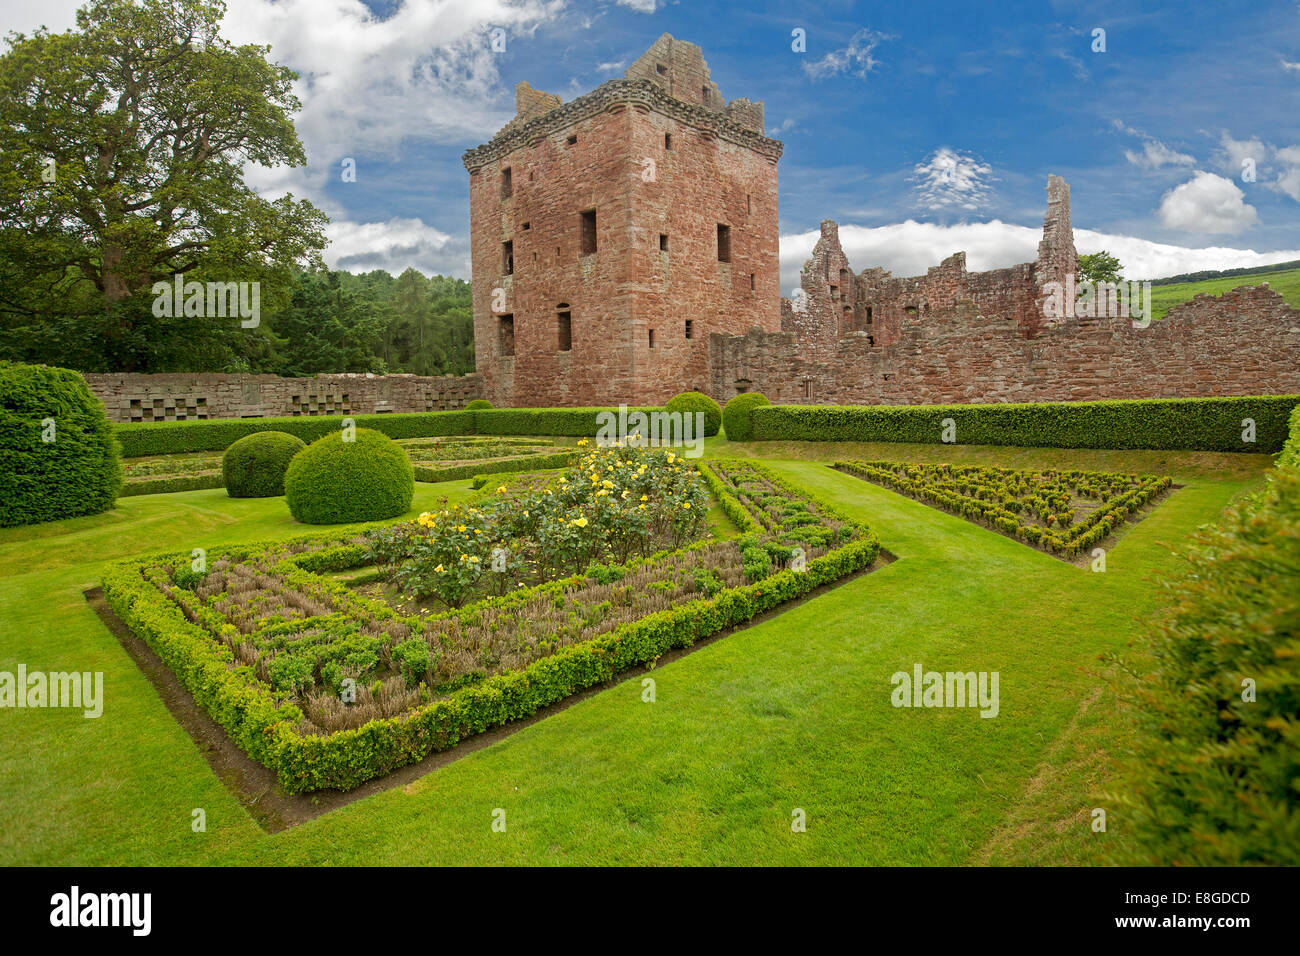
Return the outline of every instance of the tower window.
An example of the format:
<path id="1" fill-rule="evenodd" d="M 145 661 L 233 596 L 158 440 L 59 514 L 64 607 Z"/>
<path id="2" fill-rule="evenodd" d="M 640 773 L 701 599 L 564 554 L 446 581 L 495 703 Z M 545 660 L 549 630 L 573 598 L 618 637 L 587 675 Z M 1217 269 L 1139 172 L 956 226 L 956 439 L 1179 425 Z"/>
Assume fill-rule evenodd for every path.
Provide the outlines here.
<path id="1" fill-rule="evenodd" d="M 672 135 L 669 133 L 664 133 L 664 145 L 666 150 L 670 150 L 673 148 L 672 143 Z"/>
<path id="2" fill-rule="evenodd" d="M 572 347 L 572 334 L 571 311 L 563 308 L 557 312 L 557 347 L 559 352 L 570 352 Z"/>
<path id="3" fill-rule="evenodd" d="M 566 142 L 567 145 L 575 145 L 578 138 L 576 134 L 572 134 L 567 137 Z"/>
<path id="4" fill-rule="evenodd" d="M 751 291 L 756 290 L 756 281 L 755 274 L 751 273 L 749 276 L 749 286 Z"/>
<path id="5" fill-rule="evenodd" d="M 526 231 L 530 229 L 530 222 L 524 222 L 521 227 L 522 231 Z"/>
<path id="6" fill-rule="evenodd" d="M 730 226 L 723 224 L 717 224 L 717 249 L 718 261 L 723 262 L 731 262 L 731 231 Z"/>
<path id="7" fill-rule="evenodd" d="M 693 338 L 693 320 L 689 319 L 685 319 L 685 338 L 689 340 Z"/>
<path id="8" fill-rule="evenodd" d="M 511 168 L 507 167 L 502 169 L 501 174 L 501 198 L 505 199 L 512 197 L 512 172 Z"/>
<path id="9" fill-rule="evenodd" d="M 657 74 L 664 77 L 667 73 L 667 67 L 663 64 L 656 64 L 656 70 Z"/>
<path id="10" fill-rule="evenodd" d="M 747 215 L 752 213 L 752 199 L 750 194 L 746 194 Z"/>
<path id="11" fill-rule="evenodd" d="M 514 339 L 514 318 L 512 314 L 500 315 L 498 321 L 499 343 L 499 354 L 504 357 L 514 356 L 515 352 Z"/>
<path id="12" fill-rule="evenodd" d="M 597 252 L 597 232 L 596 209 L 581 212 L 581 248 L 583 256 Z"/>
<path id="13" fill-rule="evenodd" d="M 668 241 L 668 234 L 659 234 L 659 249 L 666 252 L 669 248 Z"/>
<path id="14" fill-rule="evenodd" d="M 505 241 L 502 245 L 502 275 L 512 275 L 514 262 L 513 255 L 513 241 Z"/>
<path id="15" fill-rule="evenodd" d="M 873 310 L 871 306 L 867 306 L 865 309 L 865 322 L 867 325 L 871 325 L 873 320 Z"/>
<path id="16" fill-rule="evenodd" d="M 648 329 L 648 346 L 651 350 L 655 348 L 655 329 Z"/>

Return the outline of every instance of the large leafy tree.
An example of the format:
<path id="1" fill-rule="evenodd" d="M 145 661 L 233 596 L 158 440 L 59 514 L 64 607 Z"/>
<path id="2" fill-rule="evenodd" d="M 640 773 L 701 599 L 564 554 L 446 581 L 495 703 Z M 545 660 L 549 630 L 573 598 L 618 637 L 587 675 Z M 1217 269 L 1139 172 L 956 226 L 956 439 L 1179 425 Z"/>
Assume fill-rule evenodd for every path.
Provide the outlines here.
<path id="1" fill-rule="evenodd" d="M 302 165 L 306 158 L 290 117 L 300 105 L 291 88 L 295 73 L 268 60 L 269 46 L 231 45 L 217 33 L 225 5 L 219 0 L 94 0 L 77 13 L 77 28 L 62 34 L 9 35 L 9 51 L 0 57 L 0 245 L 0 312 L 8 313 L 6 325 L 28 330 L 36 340 L 51 327 L 92 313 L 109 349 L 146 350 L 151 286 L 185 272 L 187 279 L 260 282 L 266 306 L 287 298 L 295 263 L 315 262 L 324 243 L 325 216 L 304 199 L 262 197 L 244 182 L 244 165 Z M 238 331 L 197 332 L 195 341 Z"/>

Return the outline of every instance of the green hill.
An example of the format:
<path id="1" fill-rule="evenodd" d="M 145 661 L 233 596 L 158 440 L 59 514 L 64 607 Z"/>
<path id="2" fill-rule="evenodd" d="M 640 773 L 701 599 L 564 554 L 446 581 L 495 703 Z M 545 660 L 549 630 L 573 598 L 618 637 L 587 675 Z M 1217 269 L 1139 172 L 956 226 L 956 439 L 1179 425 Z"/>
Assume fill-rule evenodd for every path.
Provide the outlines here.
<path id="1" fill-rule="evenodd" d="M 1158 320 L 1164 317 L 1170 309 L 1202 293 L 1217 295 L 1243 285 L 1257 285 L 1267 282 L 1271 288 L 1281 294 L 1290 306 L 1300 309 L 1300 267 L 1284 271 L 1262 271 L 1251 273 L 1231 275 L 1191 282 L 1178 281 L 1167 284 L 1155 284 L 1151 290 L 1154 318 Z"/>

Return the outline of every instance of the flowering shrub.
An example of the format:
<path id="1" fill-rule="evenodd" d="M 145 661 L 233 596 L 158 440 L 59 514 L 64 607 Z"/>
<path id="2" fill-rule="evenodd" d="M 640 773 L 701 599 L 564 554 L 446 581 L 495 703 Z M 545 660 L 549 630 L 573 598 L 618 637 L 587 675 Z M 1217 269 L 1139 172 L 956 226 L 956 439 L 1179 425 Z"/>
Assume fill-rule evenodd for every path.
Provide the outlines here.
<path id="1" fill-rule="evenodd" d="M 410 595 L 423 599 L 434 595 L 454 609 L 479 592 L 503 593 L 512 584 L 552 580 L 575 574 L 594 563 L 611 562 L 618 564 L 662 550 L 674 550 L 697 537 L 704 529 L 708 503 L 706 487 L 694 468 L 671 450 L 626 447 L 592 448 L 583 440 L 579 462 L 541 488 L 514 489 L 507 497 L 504 485 L 498 489 L 498 496 L 477 504 L 460 505 L 441 512 L 421 514 L 415 522 L 371 531 L 371 558 L 391 570 L 392 580 Z"/>

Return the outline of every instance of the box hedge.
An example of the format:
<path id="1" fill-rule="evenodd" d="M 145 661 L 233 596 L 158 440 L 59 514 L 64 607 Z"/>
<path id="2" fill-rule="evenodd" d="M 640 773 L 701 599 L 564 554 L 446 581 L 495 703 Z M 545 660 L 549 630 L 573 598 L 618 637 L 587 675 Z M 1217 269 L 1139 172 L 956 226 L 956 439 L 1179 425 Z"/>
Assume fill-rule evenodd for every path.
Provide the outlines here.
<path id="1" fill-rule="evenodd" d="M 1288 417 L 1300 403 L 1300 395 L 1102 401 L 1098 402 L 911 406 L 770 406 L 753 409 L 753 440 L 943 443 L 946 420 L 951 420 L 954 443 L 1036 447 L 1187 450 L 1272 453 L 1280 450 L 1286 438 Z M 1246 419 L 1254 420 L 1254 442 L 1243 440 Z"/>
<path id="2" fill-rule="evenodd" d="M 327 788 L 346 790 L 456 744 L 464 738 L 533 714 L 582 690 L 608 682 L 630 667 L 651 663 L 672 649 L 685 647 L 726 628 L 743 625 L 757 615 L 872 565 L 881 550 L 878 539 L 869 532 L 807 563 L 805 571 L 783 570 L 755 583 L 739 586 L 628 622 L 594 638 L 564 648 L 517 671 L 497 674 L 398 716 L 373 720 L 358 728 L 324 735 L 303 735 L 293 730 L 302 714 L 294 704 L 279 699 L 247 668 L 235 666 L 233 651 L 192 622 L 141 570 L 140 558 L 118 563 L 107 568 L 103 581 L 106 598 L 116 614 L 151 647 L 194 696 L 199 706 L 224 728 L 238 747 L 275 772 L 287 793 L 300 793 Z M 343 541 L 337 546 L 288 558 L 301 574 L 342 570 L 364 561 L 365 548 Z M 581 576 L 546 583 L 493 602 L 520 602 L 533 592 L 561 594 Z M 235 546 L 224 553 L 245 558 L 268 546 L 293 551 L 293 541 Z M 188 553 L 157 556 L 152 560 L 188 562 Z M 460 609 L 460 615 L 478 615 L 487 602 Z"/>
<path id="3" fill-rule="evenodd" d="M 285 494 L 285 476 L 292 458 L 307 447 L 301 438 L 285 432 L 270 430 L 252 434 L 238 440 L 226 449 L 222 462 L 223 482 L 229 496 L 235 498 L 275 497 Z"/>
<path id="4" fill-rule="evenodd" d="M 309 443 L 330 433 L 340 431 L 344 418 L 350 418 L 358 428 L 374 429 L 395 439 L 473 434 L 473 411 L 447 411 L 420 413 L 366 414 L 347 416 L 317 416 L 198 420 L 192 421 L 118 424 L 115 429 L 125 457 L 133 457 L 206 451 L 223 451 L 240 438 L 257 432 L 280 431 L 294 435 Z"/>
<path id="5" fill-rule="evenodd" d="M 8 527 L 101 513 L 113 507 L 123 481 L 117 443 L 101 402 L 94 397 L 81 375 L 69 369 L 0 362 L 0 526 Z"/>
<path id="6" fill-rule="evenodd" d="M 284 481 L 286 501 L 293 518 L 308 524 L 336 524 L 392 518 L 403 514 L 410 509 L 414 491 L 413 466 L 404 449 L 387 436 L 375 430 L 358 428 L 350 439 L 341 431 L 328 434 L 300 452 L 290 461 Z"/>
<path id="7" fill-rule="evenodd" d="M 1213 527 L 1202 530 L 1182 569 L 1165 576 L 1163 606 L 1125 664 L 1120 695 L 1135 716 L 1139 738 L 1129 759 L 1117 813 L 1133 838 L 1119 863 L 1187 866 L 1300 865 L 1300 413 L 1293 413 L 1291 436 L 1264 491 L 1235 502 Z"/>

